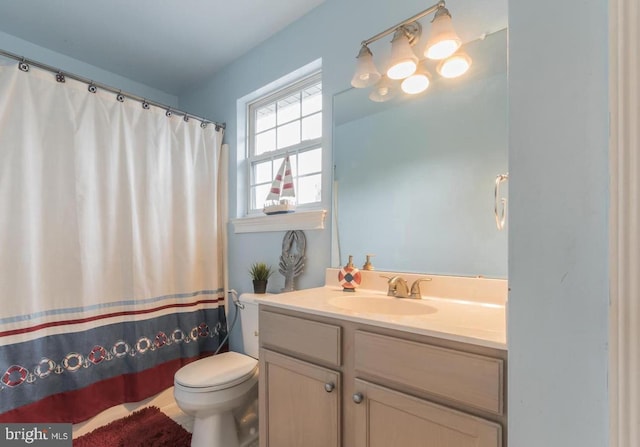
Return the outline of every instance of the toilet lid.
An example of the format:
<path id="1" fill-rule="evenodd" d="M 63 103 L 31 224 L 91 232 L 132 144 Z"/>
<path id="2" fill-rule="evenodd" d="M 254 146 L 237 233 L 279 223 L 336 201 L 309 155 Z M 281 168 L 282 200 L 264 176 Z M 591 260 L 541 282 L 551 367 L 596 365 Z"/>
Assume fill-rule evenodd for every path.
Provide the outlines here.
<path id="1" fill-rule="evenodd" d="M 234 352 L 227 352 L 198 360 L 187 365 L 178 370 L 174 377 L 174 382 L 179 385 L 190 388 L 205 388 L 210 389 L 215 388 L 220 389 L 230 387 L 243 382 L 253 375 L 257 367 L 257 360 L 246 355 Z"/>

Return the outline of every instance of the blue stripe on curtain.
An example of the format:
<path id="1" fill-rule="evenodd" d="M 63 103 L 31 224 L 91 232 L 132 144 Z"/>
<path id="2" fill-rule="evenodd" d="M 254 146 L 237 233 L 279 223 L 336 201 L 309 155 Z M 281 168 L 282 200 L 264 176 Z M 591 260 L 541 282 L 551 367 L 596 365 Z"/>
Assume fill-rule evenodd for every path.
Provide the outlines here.
<path id="1" fill-rule="evenodd" d="M 214 295 L 222 292 L 222 290 L 204 290 L 193 292 L 167 295 L 145 299 L 133 299 L 107 303 L 101 303 L 93 305 L 71 308 L 47 310 L 46 311 L 34 312 L 28 315 L 15 316 L 4 318 L 0 318 L 0 325 L 11 323 L 26 321 L 30 321 L 36 318 L 68 314 L 78 312 L 85 313 L 85 312 L 105 310 L 116 307 L 138 305 L 137 306 L 157 303 L 169 299 L 182 300 L 199 296 L 208 295 Z"/>

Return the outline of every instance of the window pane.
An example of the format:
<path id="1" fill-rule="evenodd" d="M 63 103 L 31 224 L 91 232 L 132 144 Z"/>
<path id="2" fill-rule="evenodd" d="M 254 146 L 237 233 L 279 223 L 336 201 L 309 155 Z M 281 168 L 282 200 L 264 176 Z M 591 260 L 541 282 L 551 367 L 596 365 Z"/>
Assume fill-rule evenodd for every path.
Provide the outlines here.
<path id="1" fill-rule="evenodd" d="M 293 155 L 290 155 L 290 160 L 292 175 L 295 178 L 298 174 L 297 175 L 298 169 L 297 157 L 295 154 L 291 154 Z"/>
<path id="2" fill-rule="evenodd" d="M 270 161 L 258 163 L 254 165 L 254 183 L 259 183 L 270 182 L 273 180 L 274 174 L 272 171 L 272 162 Z"/>
<path id="3" fill-rule="evenodd" d="M 267 152 L 275 150 L 276 143 L 275 139 L 277 130 L 273 129 L 266 132 L 256 135 L 256 140 L 255 155 L 259 155 Z"/>
<path id="4" fill-rule="evenodd" d="M 277 121 L 278 125 L 300 118 L 300 94 L 296 92 L 296 94 L 288 97 L 282 100 L 278 101 Z"/>
<path id="5" fill-rule="evenodd" d="M 321 84 L 317 84 L 302 91 L 302 114 L 307 115 L 322 110 L 322 91 Z"/>
<path id="6" fill-rule="evenodd" d="M 311 176 L 298 178 L 298 187 L 299 193 L 297 190 L 296 192 L 298 204 L 317 202 L 321 201 L 321 174 Z"/>
<path id="7" fill-rule="evenodd" d="M 294 122 L 277 128 L 277 149 L 281 149 L 287 147 L 300 143 L 300 121 L 294 121 Z"/>
<path id="8" fill-rule="evenodd" d="M 317 172 L 321 172 L 322 168 L 322 148 L 312 150 L 301 153 L 298 155 L 299 167 L 298 175 L 303 175 Z"/>
<path id="9" fill-rule="evenodd" d="M 302 140 L 309 140 L 321 137 L 322 135 L 322 113 L 318 113 L 302 119 Z"/>
<path id="10" fill-rule="evenodd" d="M 275 178 L 275 177 L 283 162 L 284 158 L 285 157 L 278 157 L 280 158 L 275 158 L 273 161 L 273 173 L 271 179 L 268 181 L 272 182 Z M 293 157 L 290 158 L 293 159 Z"/>
<path id="11" fill-rule="evenodd" d="M 264 206 L 265 200 L 270 190 L 271 184 L 267 184 L 265 185 L 260 185 L 252 188 L 253 205 L 254 203 L 253 209 L 259 209 L 261 210 Z"/>
<path id="12" fill-rule="evenodd" d="M 275 127 L 276 121 L 275 104 L 271 104 L 260 108 L 256 110 L 256 132 L 261 132 L 270 128 Z"/>

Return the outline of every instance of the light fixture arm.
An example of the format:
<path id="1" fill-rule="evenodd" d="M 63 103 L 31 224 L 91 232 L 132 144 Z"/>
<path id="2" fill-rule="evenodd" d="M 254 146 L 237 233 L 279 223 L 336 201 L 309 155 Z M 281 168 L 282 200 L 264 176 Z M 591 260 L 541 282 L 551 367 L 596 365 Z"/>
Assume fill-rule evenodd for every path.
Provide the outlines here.
<path id="1" fill-rule="evenodd" d="M 362 41 L 361 45 L 366 46 L 394 32 L 399 28 L 409 24 L 418 20 L 424 17 L 445 7 L 445 1 L 441 0 L 436 4 L 397 24 L 391 27 L 386 30 L 381 32 L 366 40 Z"/>

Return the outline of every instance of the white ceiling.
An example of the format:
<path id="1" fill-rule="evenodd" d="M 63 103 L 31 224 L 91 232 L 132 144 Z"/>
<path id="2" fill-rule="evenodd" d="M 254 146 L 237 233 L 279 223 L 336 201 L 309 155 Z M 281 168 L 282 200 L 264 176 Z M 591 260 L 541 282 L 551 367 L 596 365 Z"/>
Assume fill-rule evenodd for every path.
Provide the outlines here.
<path id="1" fill-rule="evenodd" d="M 0 30 L 35 44 L 83 61 L 171 94 L 178 95 L 191 85 L 205 79 L 221 68 L 310 11 L 324 0 L 52 0 L 0 0 Z"/>

